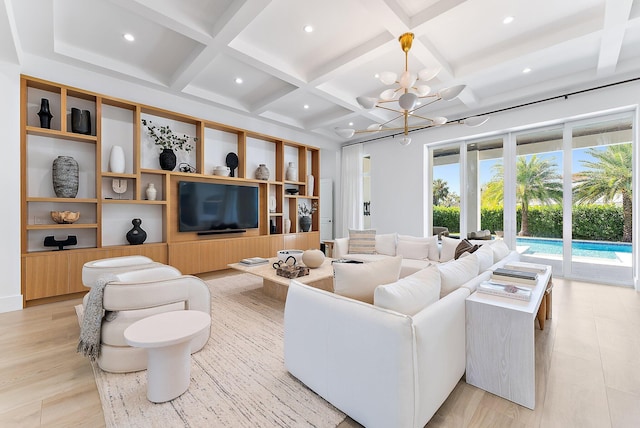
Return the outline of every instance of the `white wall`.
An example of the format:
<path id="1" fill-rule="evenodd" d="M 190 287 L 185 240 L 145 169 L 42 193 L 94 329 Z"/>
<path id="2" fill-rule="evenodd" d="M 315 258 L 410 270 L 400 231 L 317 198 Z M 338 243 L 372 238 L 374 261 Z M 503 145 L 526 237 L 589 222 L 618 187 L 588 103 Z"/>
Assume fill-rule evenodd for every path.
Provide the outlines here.
<path id="1" fill-rule="evenodd" d="M 20 66 L 0 64 L 0 129 L 2 129 L 3 165 L 0 173 L 4 184 L 2 194 L 4 204 L 8 209 L 3 210 L 0 223 L 0 235 L 3 241 L 0 251 L 0 268 L 2 272 L 2 281 L 0 281 L 0 313 L 23 308 L 20 283 L 20 111 L 20 74 L 23 74 L 134 102 L 153 106 L 241 128 L 247 129 L 280 138 L 290 140 L 321 148 L 321 178 L 336 178 L 337 164 L 339 149 L 335 142 L 320 136 L 311 135 L 294 129 L 282 127 L 272 123 L 209 105 L 194 99 L 186 99 L 155 88 L 144 86 L 138 82 L 111 78 L 92 71 L 30 55 L 22 55 L 23 62 Z"/>
<path id="2" fill-rule="evenodd" d="M 640 101 L 640 82 L 632 82 L 604 89 L 597 90 L 535 105 L 492 115 L 491 120 L 481 127 L 471 128 L 462 125 L 449 126 L 411 133 L 412 143 L 404 148 L 395 140 L 390 138 L 364 143 L 364 153 L 371 155 L 372 169 L 371 173 L 372 187 L 372 227 L 381 233 L 396 231 L 400 233 L 421 236 L 425 233 L 424 208 L 425 203 L 424 158 L 425 146 L 439 142 L 494 134 L 507 130 L 515 130 L 570 119 L 584 118 L 604 112 L 637 106 Z M 639 126 L 634 129 L 637 137 Z M 635 228 L 637 243 L 638 232 Z"/>
<path id="3" fill-rule="evenodd" d="M 0 249 L 0 270 L 2 277 L 0 284 L 0 313 L 22 309 L 22 299 L 20 283 L 20 178 L 20 114 L 19 67 L 14 65 L 0 65 L 0 122 L 0 128 L 2 132 L 2 144 L 3 164 L 0 170 L 0 183 L 2 183 L 2 201 L 4 208 L 0 212 L 0 235 L 2 242 Z"/>

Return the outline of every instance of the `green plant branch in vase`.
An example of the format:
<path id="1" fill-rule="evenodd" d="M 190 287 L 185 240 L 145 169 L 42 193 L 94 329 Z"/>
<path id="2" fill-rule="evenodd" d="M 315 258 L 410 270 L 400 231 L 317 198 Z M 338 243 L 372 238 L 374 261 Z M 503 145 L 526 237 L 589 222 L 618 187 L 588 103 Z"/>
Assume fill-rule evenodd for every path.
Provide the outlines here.
<path id="1" fill-rule="evenodd" d="M 306 204 L 302 204 L 298 205 L 298 213 L 300 217 L 305 217 L 310 216 L 315 212 L 317 211 L 318 205 L 317 201 L 314 201 L 310 206 Z"/>
<path id="2" fill-rule="evenodd" d="M 171 171 L 175 168 L 177 161 L 174 150 L 179 150 L 187 152 L 191 151 L 194 147 L 189 143 L 192 139 L 196 143 L 197 137 L 190 137 L 185 134 L 179 135 L 174 133 L 171 128 L 167 125 L 156 126 L 152 121 L 143 118 L 141 122 L 147 129 L 147 134 L 153 141 L 155 145 L 159 146 L 162 150 L 159 158 L 160 166 L 163 170 L 167 170 Z"/>

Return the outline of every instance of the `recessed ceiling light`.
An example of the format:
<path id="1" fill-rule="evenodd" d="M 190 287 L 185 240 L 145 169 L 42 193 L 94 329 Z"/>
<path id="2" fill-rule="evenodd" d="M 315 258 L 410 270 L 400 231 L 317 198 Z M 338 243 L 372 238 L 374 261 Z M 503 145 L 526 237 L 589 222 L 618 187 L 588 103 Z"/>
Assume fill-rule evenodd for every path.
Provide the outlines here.
<path id="1" fill-rule="evenodd" d="M 377 79 L 379 79 L 380 76 L 379 73 L 375 73 L 377 74 L 374 74 L 374 78 Z"/>
<path id="2" fill-rule="evenodd" d="M 125 33 L 123 36 L 124 39 L 130 42 L 132 42 L 136 39 L 135 38 L 131 33 Z"/>
<path id="3" fill-rule="evenodd" d="M 305 25 L 303 28 L 303 29 L 306 33 L 310 33 L 314 31 L 314 30 L 313 26 L 309 25 Z"/>
<path id="4" fill-rule="evenodd" d="M 531 68 L 527 67 L 523 69 L 522 72 L 524 74 L 530 73 L 532 70 Z"/>
<path id="5" fill-rule="evenodd" d="M 311 107 L 307 104 L 306 104 L 302 107 L 305 109 L 309 109 Z"/>
<path id="6" fill-rule="evenodd" d="M 349 126 L 353 126 L 355 124 L 353 122 L 349 122 L 348 124 Z"/>
<path id="7" fill-rule="evenodd" d="M 514 17 L 512 16 L 508 16 L 503 19 L 503 24 L 509 24 L 513 22 L 514 21 Z"/>
<path id="8" fill-rule="evenodd" d="M 243 83 L 243 79 L 240 77 L 236 77 L 235 79 L 235 83 L 237 84 L 241 84 Z"/>

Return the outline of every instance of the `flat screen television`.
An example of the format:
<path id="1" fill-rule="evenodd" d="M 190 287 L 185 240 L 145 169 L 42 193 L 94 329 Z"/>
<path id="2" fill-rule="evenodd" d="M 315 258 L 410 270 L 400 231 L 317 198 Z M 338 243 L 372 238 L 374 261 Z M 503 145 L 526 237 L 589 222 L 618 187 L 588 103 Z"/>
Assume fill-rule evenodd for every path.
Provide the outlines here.
<path id="1" fill-rule="evenodd" d="M 197 232 L 201 234 L 226 233 L 236 233 L 243 232 L 249 229 L 258 227 L 259 209 L 259 187 L 241 185 L 184 181 L 178 183 L 178 192 L 179 202 L 178 206 L 179 232 Z"/>

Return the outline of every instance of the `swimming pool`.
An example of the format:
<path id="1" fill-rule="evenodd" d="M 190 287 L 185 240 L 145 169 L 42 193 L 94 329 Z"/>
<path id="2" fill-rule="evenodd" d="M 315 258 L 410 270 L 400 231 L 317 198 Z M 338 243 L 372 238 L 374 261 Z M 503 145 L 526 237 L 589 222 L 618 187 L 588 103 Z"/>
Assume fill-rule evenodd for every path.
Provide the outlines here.
<path id="1" fill-rule="evenodd" d="M 619 243 L 595 241 L 572 241 L 572 256 L 594 257 L 608 259 L 617 259 L 616 253 L 632 253 L 632 243 Z M 562 255 L 562 240 L 558 239 L 540 238 L 516 238 L 516 244 L 519 246 L 525 246 L 530 247 L 522 254 L 545 254 Z"/>

